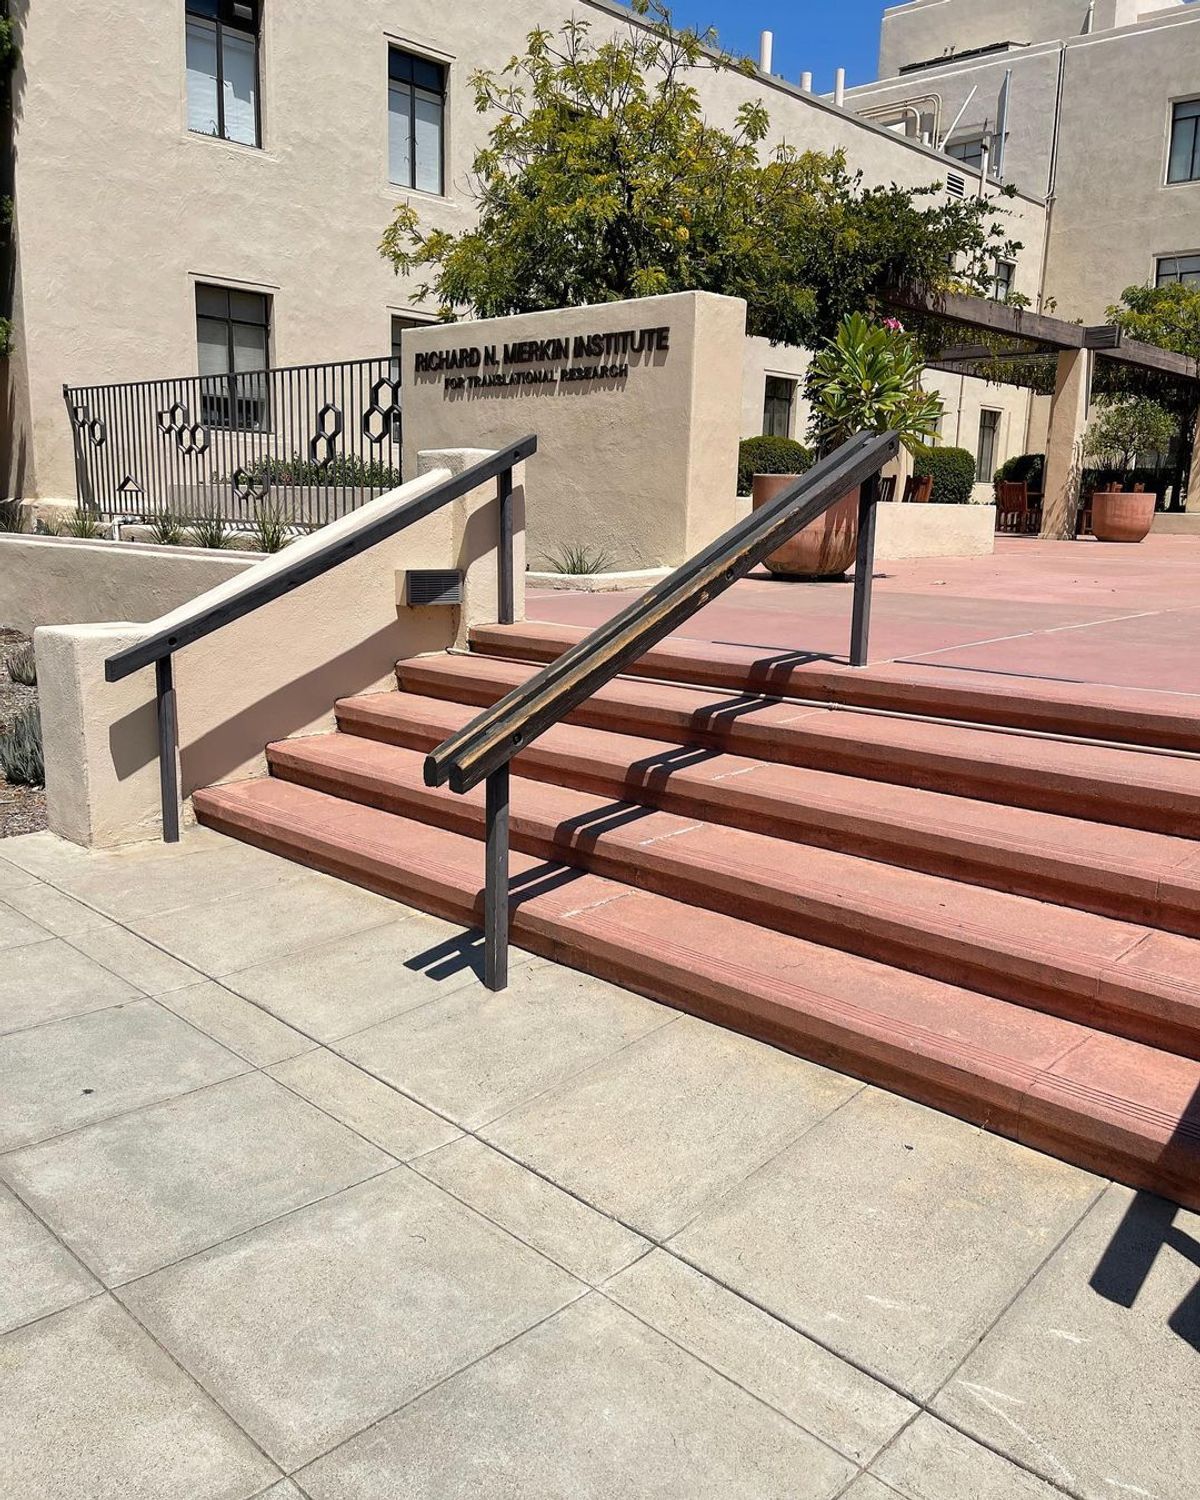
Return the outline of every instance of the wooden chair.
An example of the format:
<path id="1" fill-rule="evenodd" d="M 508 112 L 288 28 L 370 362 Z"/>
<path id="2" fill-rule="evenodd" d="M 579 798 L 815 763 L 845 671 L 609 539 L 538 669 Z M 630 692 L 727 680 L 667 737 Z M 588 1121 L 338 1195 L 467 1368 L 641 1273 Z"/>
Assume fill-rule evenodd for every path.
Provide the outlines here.
<path id="1" fill-rule="evenodd" d="M 879 503 L 889 503 L 894 500 L 897 481 L 895 476 L 887 476 L 880 479 L 878 497 Z"/>
<path id="2" fill-rule="evenodd" d="M 1027 484 L 1023 481 L 998 481 L 995 486 L 997 511 L 996 528 L 998 532 L 1017 534 L 1028 534 L 1031 516 Z"/>
<path id="3" fill-rule="evenodd" d="M 934 480 L 932 474 L 923 476 L 909 476 L 906 481 L 903 499 L 904 503 L 928 503 L 932 495 Z"/>

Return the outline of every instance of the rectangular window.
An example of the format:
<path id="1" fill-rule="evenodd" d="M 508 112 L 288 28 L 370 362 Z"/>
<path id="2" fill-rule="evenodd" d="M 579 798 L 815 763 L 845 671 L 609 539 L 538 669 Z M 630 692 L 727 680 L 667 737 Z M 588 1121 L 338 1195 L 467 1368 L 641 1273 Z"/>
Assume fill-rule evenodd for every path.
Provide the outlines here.
<path id="1" fill-rule="evenodd" d="M 1016 267 L 1012 262 L 1001 259 L 996 259 L 992 289 L 990 294 L 992 299 L 1002 303 L 1007 302 L 1012 289 L 1012 285 Z"/>
<path id="2" fill-rule="evenodd" d="M 796 381 L 782 377 L 766 376 L 763 424 L 763 435 L 788 438 L 792 436 L 792 421 Z"/>
<path id="3" fill-rule="evenodd" d="M 1200 180 L 1200 98 L 1174 104 L 1167 181 L 1173 183 Z"/>
<path id="4" fill-rule="evenodd" d="M 264 294 L 198 283 L 196 290 L 199 374 L 206 379 L 201 388 L 202 421 L 208 426 L 264 431 L 269 425 L 267 370 L 269 366 L 270 298 Z"/>
<path id="5" fill-rule="evenodd" d="M 438 195 L 444 193 L 444 134 L 446 69 L 441 65 L 392 47 L 389 51 L 389 180 L 392 184 Z"/>
<path id="6" fill-rule="evenodd" d="M 971 135 L 947 142 L 943 148 L 946 154 L 977 170 L 982 168 L 984 139 L 982 135 Z"/>
<path id="7" fill-rule="evenodd" d="M 188 130 L 253 146 L 260 146 L 258 71 L 259 0 L 185 0 Z"/>
<path id="8" fill-rule="evenodd" d="M 1156 285 L 1161 286 L 1176 283 L 1195 285 L 1200 284 L 1200 254 L 1159 257 L 1156 263 Z"/>
<path id="9" fill-rule="evenodd" d="M 976 477 L 978 482 L 990 483 L 997 467 L 997 450 L 999 426 L 1002 413 L 997 410 L 985 409 L 980 412 L 979 434 L 977 448 L 977 464 Z"/>

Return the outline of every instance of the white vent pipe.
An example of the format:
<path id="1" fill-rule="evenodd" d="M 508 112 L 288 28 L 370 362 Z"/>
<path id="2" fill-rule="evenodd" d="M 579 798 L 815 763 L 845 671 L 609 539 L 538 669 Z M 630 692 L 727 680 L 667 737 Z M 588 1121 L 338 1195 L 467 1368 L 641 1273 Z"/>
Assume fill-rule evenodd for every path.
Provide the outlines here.
<path id="1" fill-rule="evenodd" d="M 844 105 L 845 97 L 846 69 L 840 66 L 835 72 L 834 93 L 834 104 L 840 107 Z"/>
<path id="2" fill-rule="evenodd" d="M 802 91 L 808 92 L 812 93 L 813 83 L 813 73 L 810 71 L 803 71 L 800 77 L 800 87 Z"/>
<path id="3" fill-rule="evenodd" d="M 759 69 L 763 74 L 771 74 L 773 53 L 773 32 L 764 29 L 760 37 L 760 46 Z"/>

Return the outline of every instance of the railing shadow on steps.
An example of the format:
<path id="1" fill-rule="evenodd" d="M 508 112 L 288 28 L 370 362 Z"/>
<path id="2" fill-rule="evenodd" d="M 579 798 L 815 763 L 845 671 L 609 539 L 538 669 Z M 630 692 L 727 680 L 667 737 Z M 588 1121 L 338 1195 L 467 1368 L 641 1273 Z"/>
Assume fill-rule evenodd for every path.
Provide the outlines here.
<path id="1" fill-rule="evenodd" d="M 899 440 L 895 433 L 857 435 L 820 461 L 770 503 L 750 514 L 608 621 L 442 743 L 425 758 L 424 777 L 427 786 L 446 785 L 461 795 L 485 779 L 485 884 L 484 897 L 485 985 L 495 992 L 507 986 L 509 926 L 509 765 L 513 757 L 783 544 L 858 487 L 858 529 L 849 661 L 855 668 L 867 665 L 876 519 L 881 468 L 898 454 Z"/>
<path id="2" fill-rule="evenodd" d="M 537 452 L 537 436 L 529 435 L 412 498 L 401 500 L 349 534 L 336 522 L 326 537 L 319 531 L 295 546 L 302 555 L 279 554 L 241 576 L 219 601 L 172 613 L 170 625 L 148 635 L 105 660 L 105 679 L 112 684 L 150 665 L 154 665 L 163 839 L 171 843 L 179 840 L 178 724 L 173 669 L 174 653 L 268 604 L 413 525 L 494 478 L 497 482 L 498 567 L 497 572 L 497 614 L 499 623 L 512 623 L 515 614 L 513 487 L 513 468 Z"/>

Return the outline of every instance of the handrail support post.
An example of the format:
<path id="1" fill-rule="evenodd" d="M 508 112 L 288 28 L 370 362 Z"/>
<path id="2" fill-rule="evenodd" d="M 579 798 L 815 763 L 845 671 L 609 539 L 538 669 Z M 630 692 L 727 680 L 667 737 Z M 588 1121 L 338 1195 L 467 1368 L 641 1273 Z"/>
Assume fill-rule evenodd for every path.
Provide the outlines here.
<path id="1" fill-rule="evenodd" d="M 180 838 L 177 711 L 176 694 L 173 677 L 173 657 L 169 653 L 155 661 L 155 682 L 163 842 L 176 844 Z"/>
<path id="2" fill-rule="evenodd" d="M 877 472 L 863 482 L 859 490 L 858 521 L 851 635 L 849 659 L 850 665 L 857 668 L 866 666 L 868 660 L 875 547 L 876 518 L 880 481 Z"/>
<path id="3" fill-rule="evenodd" d="M 485 812 L 484 979 L 486 988 L 494 992 L 505 990 L 508 982 L 509 906 L 509 769 L 507 762 L 489 774 L 486 780 Z"/>
<path id="4" fill-rule="evenodd" d="M 515 619 L 513 491 L 513 472 L 510 466 L 499 474 L 497 480 L 498 520 L 498 624 L 513 624 Z"/>

